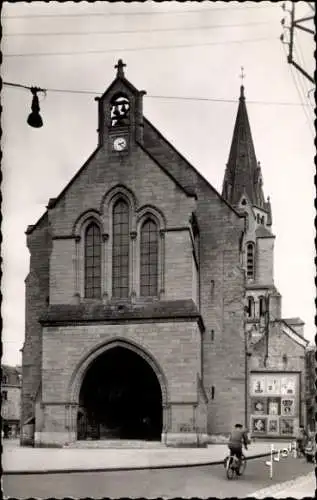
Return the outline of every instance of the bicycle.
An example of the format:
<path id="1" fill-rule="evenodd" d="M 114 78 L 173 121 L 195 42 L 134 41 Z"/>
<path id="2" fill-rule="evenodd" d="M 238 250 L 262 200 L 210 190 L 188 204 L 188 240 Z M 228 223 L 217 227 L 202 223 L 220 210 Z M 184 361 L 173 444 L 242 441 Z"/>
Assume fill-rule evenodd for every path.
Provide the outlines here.
<path id="1" fill-rule="evenodd" d="M 246 459 L 244 455 L 242 455 L 241 460 L 235 455 L 231 456 L 226 457 L 225 462 L 226 473 L 228 480 L 233 479 L 234 476 L 240 476 L 244 473 L 246 466 Z"/>

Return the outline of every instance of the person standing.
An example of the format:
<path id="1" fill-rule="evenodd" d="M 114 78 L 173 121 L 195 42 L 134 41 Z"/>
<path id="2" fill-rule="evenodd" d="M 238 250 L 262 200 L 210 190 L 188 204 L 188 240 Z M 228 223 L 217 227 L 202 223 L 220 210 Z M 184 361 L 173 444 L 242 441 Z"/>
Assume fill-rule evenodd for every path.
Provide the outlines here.
<path id="1" fill-rule="evenodd" d="M 304 427 L 305 426 L 300 426 L 296 434 L 296 441 L 297 449 L 299 453 L 297 454 L 300 456 L 305 454 L 305 447 L 308 440 L 308 434 Z"/>

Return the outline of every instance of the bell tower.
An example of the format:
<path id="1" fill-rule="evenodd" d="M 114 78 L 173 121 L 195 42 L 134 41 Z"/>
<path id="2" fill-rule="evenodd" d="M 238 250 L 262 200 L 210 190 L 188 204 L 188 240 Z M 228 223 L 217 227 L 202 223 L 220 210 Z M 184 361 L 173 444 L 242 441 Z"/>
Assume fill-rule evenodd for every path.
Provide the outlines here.
<path id="1" fill-rule="evenodd" d="M 264 320 L 266 311 L 266 303 L 271 297 L 271 309 L 276 308 L 275 315 L 280 317 L 280 296 L 274 284 L 274 243 L 275 237 L 272 231 L 272 215 L 270 199 L 264 197 L 262 170 L 261 165 L 256 156 L 246 104 L 245 87 L 241 84 L 238 108 L 231 145 L 223 182 L 222 197 L 244 215 L 246 221 L 242 244 L 242 252 L 241 256 L 246 278 L 246 306 L 248 323 L 258 325 Z M 272 305 L 278 302 L 278 308 Z M 245 76 L 242 71 L 241 79 Z"/>
<path id="2" fill-rule="evenodd" d="M 125 77 L 124 70 L 126 65 L 120 58 L 115 66 L 117 71 L 115 79 L 109 87 L 101 97 L 96 99 L 98 102 L 98 124 L 99 146 L 103 146 L 107 148 L 110 153 L 117 154 L 129 154 L 129 153 L 135 142 L 143 144 L 143 97 L 147 92 L 136 89 Z"/>

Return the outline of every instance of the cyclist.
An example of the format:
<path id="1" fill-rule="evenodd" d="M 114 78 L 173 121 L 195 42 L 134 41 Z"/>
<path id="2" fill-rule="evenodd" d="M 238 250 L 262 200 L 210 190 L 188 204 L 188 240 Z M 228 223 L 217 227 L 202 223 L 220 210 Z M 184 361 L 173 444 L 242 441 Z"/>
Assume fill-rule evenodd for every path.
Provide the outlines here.
<path id="1" fill-rule="evenodd" d="M 241 474 L 239 471 L 242 457 L 242 446 L 244 445 L 245 449 L 248 450 L 248 440 L 247 431 L 243 429 L 242 425 L 238 423 L 235 426 L 230 435 L 228 445 L 230 452 L 230 456 L 236 455 L 239 461 L 239 465 L 237 468 L 237 475 Z"/>

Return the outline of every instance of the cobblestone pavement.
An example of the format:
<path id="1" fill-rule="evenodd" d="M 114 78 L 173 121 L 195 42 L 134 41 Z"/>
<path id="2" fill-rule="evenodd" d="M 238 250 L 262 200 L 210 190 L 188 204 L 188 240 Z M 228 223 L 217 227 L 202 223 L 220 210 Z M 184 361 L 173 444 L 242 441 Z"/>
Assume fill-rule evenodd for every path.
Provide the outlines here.
<path id="1" fill-rule="evenodd" d="M 245 473 L 242 477 L 229 481 L 226 477 L 223 465 L 199 466 L 185 468 L 134 470 L 124 471 L 64 473 L 54 473 L 35 475 L 3 475 L 3 491 L 5 497 L 24 498 L 47 498 L 51 497 L 58 498 L 70 497 L 74 498 L 129 497 L 157 498 L 194 497 L 205 498 L 214 496 L 220 498 L 231 497 L 244 498 L 266 488 L 275 486 L 277 493 L 280 482 L 289 481 L 312 472 L 314 465 L 306 463 L 303 459 L 295 459 L 289 456 L 275 465 L 273 479 L 269 479 L 269 470 L 265 464 L 266 458 L 248 460 Z M 313 496 L 313 491 L 307 491 L 304 496 Z"/>

